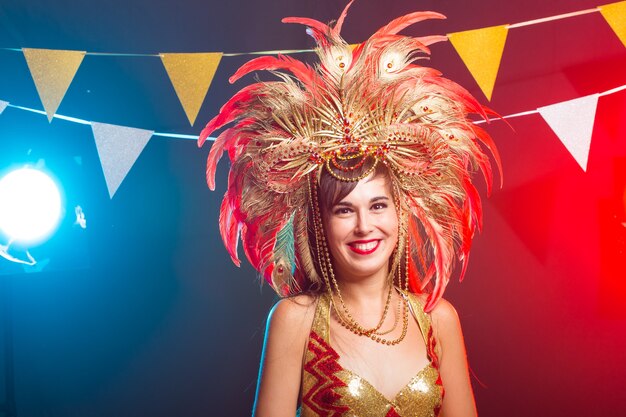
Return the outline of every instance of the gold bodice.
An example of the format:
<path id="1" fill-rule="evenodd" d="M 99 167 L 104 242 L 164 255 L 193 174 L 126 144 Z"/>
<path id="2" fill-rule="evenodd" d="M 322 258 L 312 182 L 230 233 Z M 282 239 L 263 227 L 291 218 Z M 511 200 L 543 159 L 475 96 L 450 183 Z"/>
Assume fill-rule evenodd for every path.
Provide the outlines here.
<path id="1" fill-rule="evenodd" d="M 416 374 L 409 382 L 392 400 L 388 399 L 366 380 L 355 373 L 342 367 L 338 362 L 339 356 L 329 343 L 330 298 L 326 295 L 321 296 L 318 302 L 305 354 L 303 370 L 300 417 L 322 416 L 369 417 L 435 417 L 438 413 L 443 395 L 443 389 L 437 368 L 438 364 L 434 351 L 435 340 L 433 336 L 429 316 L 424 312 L 422 303 L 413 294 L 408 294 L 410 309 L 418 324 L 426 343 L 430 363 Z"/>

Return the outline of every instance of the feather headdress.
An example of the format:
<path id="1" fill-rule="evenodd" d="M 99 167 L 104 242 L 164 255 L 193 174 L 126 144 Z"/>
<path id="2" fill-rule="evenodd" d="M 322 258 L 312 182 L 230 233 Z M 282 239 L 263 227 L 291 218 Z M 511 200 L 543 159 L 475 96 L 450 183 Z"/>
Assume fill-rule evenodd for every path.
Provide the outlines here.
<path id="1" fill-rule="evenodd" d="M 471 181 L 471 174 L 476 168 L 481 169 L 490 192 L 492 177 L 490 161 L 481 148 L 481 143 L 492 153 L 499 168 L 501 163 L 490 136 L 466 118 L 472 112 L 486 118 L 488 112 L 468 92 L 433 69 L 417 65 L 415 61 L 429 53 L 428 45 L 446 39 L 443 35 L 417 38 L 397 34 L 403 29 L 422 20 L 445 17 L 435 12 L 415 12 L 394 20 L 374 33 L 370 38 L 353 49 L 339 36 L 350 2 L 333 27 L 308 18 L 285 18 L 282 22 L 303 24 L 316 42 L 319 64 L 313 67 L 288 56 L 265 56 L 248 61 L 230 79 L 231 83 L 254 70 L 268 70 L 278 77 L 276 82 L 257 82 L 242 89 L 227 102 L 200 134 L 200 147 L 211 133 L 230 123 L 217 137 L 208 155 L 207 178 L 209 188 L 214 189 L 216 165 L 226 151 L 231 162 L 228 187 L 221 206 L 219 224 L 224 243 L 234 262 L 239 265 L 237 246 L 240 238 L 246 257 L 280 295 L 287 295 L 307 288 L 307 283 L 319 281 L 308 237 L 309 202 L 307 180 L 325 170 L 341 181 L 356 181 L 349 174 L 357 166 L 372 171 L 378 163 L 385 164 L 408 212 L 409 256 L 406 261 L 411 291 L 419 292 L 429 287 L 430 297 L 426 308 L 430 310 L 442 295 L 457 260 L 462 263 L 461 278 L 467 264 L 471 240 L 476 229 L 480 229 L 482 216 L 479 196 Z"/>

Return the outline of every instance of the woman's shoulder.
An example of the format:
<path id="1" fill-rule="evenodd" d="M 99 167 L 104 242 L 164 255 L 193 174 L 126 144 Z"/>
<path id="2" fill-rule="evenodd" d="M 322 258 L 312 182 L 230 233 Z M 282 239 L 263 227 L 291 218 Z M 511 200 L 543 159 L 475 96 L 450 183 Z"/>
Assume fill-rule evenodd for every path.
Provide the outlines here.
<path id="1" fill-rule="evenodd" d="M 458 314 L 454 306 L 447 299 L 441 298 L 435 305 L 430 313 L 433 321 L 437 321 L 443 324 L 453 324 L 458 322 L 459 320 Z"/>
<path id="2" fill-rule="evenodd" d="M 268 327 L 271 333 L 278 333 L 283 336 L 291 338 L 300 338 L 307 337 L 312 324 L 319 296 L 307 294 L 300 294 L 284 298 L 277 302 L 272 308 L 268 317 Z"/>
<path id="3" fill-rule="evenodd" d="M 264 344 L 258 390 L 255 405 L 255 415 L 286 415 L 285 409 L 293 409 L 292 416 L 295 412 L 299 387 L 301 382 L 303 359 L 316 305 L 316 298 L 305 295 L 299 295 L 282 299 L 274 305 L 269 314 Z"/>
<path id="4" fill-rule="evenodd" d="M 463 338 L 460 320 L 456 309 L 448 300 L 441 298 L 429 313 L 434 336 L 437 341 L 436 351 L 440 361 L 444 357 L 444 352 L 453 350 L 463 346 Z"/>
<path id="5" fill-rule="evenodd" d="M 451 331 L 456 333 L 460 328 L 460 323 L 458 314 L 452 303 L 441 297 L 430 311 L 424 313 L 428 318 L 435 333 L 439 335 L 443 332 L 444 334 Z M 427 303 L 429 294 L 422 293 L 418 294 L 414 293 L 410 293 L 410 296 L 417 301 L 423 312 Z"/>
<path id="6" fill-rule="evenodd" d="M 447 300 L 443 298 L 440 298 L 431 311 L 426 312 L 432 319 L 446 323 L 458 321 L 458 315 L 456 310 L 452 304 Z M 427 303 L 429 294 L 423 293 L 409 293 L 409 296 L 418 301 L 418 303 L 423 310 Z"/>

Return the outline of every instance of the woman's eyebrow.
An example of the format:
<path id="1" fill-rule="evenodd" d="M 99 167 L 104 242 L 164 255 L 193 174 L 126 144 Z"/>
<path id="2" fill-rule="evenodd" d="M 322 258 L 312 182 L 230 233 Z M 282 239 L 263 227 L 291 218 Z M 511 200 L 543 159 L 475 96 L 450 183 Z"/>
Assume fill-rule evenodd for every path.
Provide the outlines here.
<path id="1" fill-rule="evenodd" d="M 380 201 L 388 201 L 390 197 L 384 196 L 378 196 L 371 199 L 370 198 L 370 203 L 372 203 Z M 355 206 L 351 203 L 346 201 L 341 201 L 337 203 L 332 207 L 342 206 L 347 207 L 351 207 Z"/>

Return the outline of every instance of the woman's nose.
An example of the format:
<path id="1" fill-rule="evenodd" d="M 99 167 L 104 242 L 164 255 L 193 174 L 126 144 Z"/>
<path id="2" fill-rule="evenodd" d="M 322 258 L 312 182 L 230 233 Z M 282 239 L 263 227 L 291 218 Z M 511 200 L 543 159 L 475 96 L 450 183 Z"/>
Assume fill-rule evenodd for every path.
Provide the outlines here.
<path id="1" fill-rule="evenodd" d="M 357 218 L 356 226 L 356 230 L 355 231 L 360 234 L 366 234 L 372 231 L 372 224 L 368 214 L 366 213 L 358 213 Z"/>

